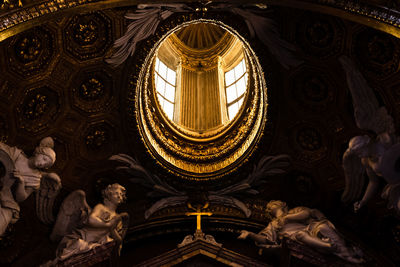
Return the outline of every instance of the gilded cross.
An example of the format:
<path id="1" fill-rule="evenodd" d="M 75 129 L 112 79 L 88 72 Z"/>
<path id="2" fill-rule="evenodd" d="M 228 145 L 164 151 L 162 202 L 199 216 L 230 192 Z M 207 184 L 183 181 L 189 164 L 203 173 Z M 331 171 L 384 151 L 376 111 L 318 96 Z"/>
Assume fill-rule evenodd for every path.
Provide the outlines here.
<path id="1" fill-rule="evenodd" d="M 197 230 L 201 230 L 201 216 L 204 215 L 210 216 L 213 214 L 210 212 L 201 212 L 201 209 L 207 208 L 208 207 L 208 203 L 201 208 L 202 207 L 197 207 L 197 209 L 194 209 L 189 202 L 188 206 L 196 211 L 194 212 L 190 212 L 184 213 L 188 216 L 194 216 L 194 214 L 197 218 Z"/>

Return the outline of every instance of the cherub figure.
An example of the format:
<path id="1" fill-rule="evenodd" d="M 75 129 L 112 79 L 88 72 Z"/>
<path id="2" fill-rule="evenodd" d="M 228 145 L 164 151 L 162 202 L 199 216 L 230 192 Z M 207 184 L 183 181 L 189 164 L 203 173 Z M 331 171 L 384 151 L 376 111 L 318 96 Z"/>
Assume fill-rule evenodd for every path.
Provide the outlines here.
<path id="1" fill-rule="evenodd" d="M 52 266 L 73 256 L 79 254 L 86 252 L 114 240 L 119 252 L 122 246 L 122 241 L 126 233 L 130 216 L 126 213 L 117 214 L 116 210 L 119 205 L 126 200 L 126 191 L 124 187 L 116 183 L 106 187 L 102 192 L 103 198 L 103 203 L 99 203 L 92 210 L 87 203 L 85 194 L 82 190 L 78 190 L 71 193 L 63 202 L 50 238 L 55 241 L 61 239 L 56 252 L 56 259 L 45 266 Z"/>
<path id="2" fill-rule="evenodd" d="M 395 130 L 393 119 L 388 113 L 385 107 L 380 107 L 372 89 L 368 86 L 367 82 L 351 60 L 344 56 L 339 59 L 346 73 L 348 85 L 352 96 L 354 109 L 354 115 L 357 126 L 361 129 L 371 131 L 375 134 L 371 136 L 366 135 L 353 137 L 349 142 L 349 145 L 343 156 L 343 167 L 346 181 L 345 190 L 342 196 L 342 201 L 346 203 L 356 201 L 354 204 L 354 211 L 356 212 L 368 202 L 377 192 L 381 181 L 386 181 L 386 186 L 381 196 L 388 201 L 388 208 L 394 208 L 397 213 L 400 213 L 400 170 L 397 162 L 400 157 L 400 149 L 399 138 L 395 134 Z M 368 186 L 363 194 L 365 178 L 365 173 L 369 179 Z"/>
<path id="3" fill-rule="evenodd" d="M 257 246 L 264 248 L 274 248 L 281 247 L 283 238 L 292 240 L 316 250 L 322 253 L 333 254 L 347 261 L 354 263 L 359 263 L 363 262 L 360 250 L 346 246 L 345 240 L 339 234 L 332 223 L 318 210 L 305 207 L 297 207 L 289 210 L 286 203 L 278 200 L 279 201 L 271 201 L 267 204 L 266 211 L 268 215 L 272 217 L 272 221 L 261 231 L 257 234 L 243 230 L 238 238 L 241 239 L 251 238 L 255 241 Z"/>
<path id="4" fill-rule="evenodd" d="M 58 175 L 54 173 L 47 173 L 42 171 L 54 165 L 56 155 L 53 149 L 54 143 L 52 137 L 45 137 L 36 148 L 32 157 L 28 158 L 21 150 L 15 147 L 11 147 L 5 144 L 0 142 L 0 162 L 3 166 L 5 170 L 4 176 L 0 178 L 1 191 L 0 192 L 0 236 L 2 236 L 10 223 L 15 223 L 19 217 L 19 203 L 28 198 L 33 191 L 38 191 L 37 198 L 37 213 L 40 220 L 45 223 L 50 223 L 52 220 L 52 209 L 54 200 L 61 187 L 61 181 Z"/>

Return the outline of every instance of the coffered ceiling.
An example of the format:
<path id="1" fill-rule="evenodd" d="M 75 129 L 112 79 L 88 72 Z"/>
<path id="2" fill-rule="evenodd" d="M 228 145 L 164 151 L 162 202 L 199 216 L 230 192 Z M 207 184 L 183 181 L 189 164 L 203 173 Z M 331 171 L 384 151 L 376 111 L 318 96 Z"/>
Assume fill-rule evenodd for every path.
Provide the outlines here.
<path id="1" fill-rule="evenodd" d="M 60 174 L 63 186 L 59 201 L 72 190 L 84 189 L 92 206 L 100 200 L 100 188 L 108 182 L 118 182 L 127 187 L 129 201 L 121 208 L 131 214 L 131 227 L 127 237 L 126 249 L 122 256 L 124 261 L 137 263 L 150 258 L 152 254 L 144 251 L 153 245 L 153 241 L 164 234 L 174 233 L 171 242 L 154 245 L 164 251 L 174 247 L 172 240 L 181 240 L 194 224 L 184 214 L 187 208 L 183 206 L 161 210 L 148 220 L 144 220 L 144 213 L 155 201 L 146 195 L 147 189 L 129 181 L 126 175 L 115 171 L 116 164 L 107 160 L 112 154 L 125 153 L 137 158 L 142 165 L 178 189 L 186 191 L 195 200 L 197 193 L 223 188 L 246 177 L 263 155 L 288 154 L 292 160 L 287 174 L 273 177 L 259 188 L 260 194 L 253 196 L 244 195 L 240 198 L 254 212 L 250 219 L 234 208 L 210 207 L 214 215 L 206 220 L 206 228 L 229 247 L 259 257 L 250 249 L 236 240 L 236 231 L 245 224 L 256 229 L 267 223 L 263 207 L 269 199 L 281 199 L 288 202 L 290 206 L 303 205 L 320 209 L 345 233 L 362 244 L 372 256 L 381 252 L 394 262 L 399 262 L 399 244 L 395 237 L 398 232 L 398 223 L 379 198 L 357 216 L 339 200 L 344 188 L 342 156 L 351 137 L 365 132 L 357 128 L 354 121 L 352 102 L 343 69 L 337 59 L 345 54 L 355 61 L 382 104 L 386 106 L 398 127 L 400 120 L 400 82 L 398 78 L 400 50 L 400 40 L 389 33 L 396 35 L 398 30 L 394 24 L 365 23 L 364 18 L 344 14 L 330 6 L 324 8 L 321 1 L 263 1 L 269 6 L 265 9 L 257 9 L 257 14 L 274 20 L 281 38 L 297 46 L 294 56 L 304 62 L 297 67 L 285 69 L 261 41 L 252 35 L 242 17 L 210 8 L 206 11 L 174 14 L 160 24 L 155 35 L 138 43 L 136 53 L 123 65 L 114 68 L 104 61 L 113 54 L 113 43 L 124 34 L 130 21 L 124 18 L 125 13 L 135 11 L 137 6 L 129 6 L 129 1 L 115 1 L 109 7 L 102 1 L 93 1 L 82 6 L 68 7 L 57 16 L 43 15 L 41 20 L 33 20 L 11 28 L 2 23 L 0 49 L 0 141 L 20 148 L 30 155 L 41 138 L 50 136 L 54 137 L 57 160 L 52 170 Z M 144 58 L 150 49 L 149 45 L 175 25 L 194 18 L 218 19 L 234 28 L 250 43 L 260 60 L 268 86 L 268 123 L 259 146 L 243 166 L 216 183 L 210 181 L 196 182 L 175 177 L 159 166 L 147 152 L 135 125 L 132 84 L 138 76 Z M 21 205 L 21 220 L 14 226 L 15 233 L 10 240 L 10 245 L 0 252 L 0 263 L 21 266 L 29 262 L 50 258 L 42 248 L 53 249 L 57 246 L 44 239 L 51 229 L 36 220 L 32 208 L 35 201 L 31 198 Z M 210 34 L 200 29 L 196 32 L 187 29 L 176 34 L 192 48 L 209 47 L 223 35 L 217 30 Z M 369 7 L 377 7 L 381 4 L 397 8 L 396 1 L 362 1 Z M 203 35 L 212 37 L 197 46 L 192 34 L 199 38 Z M 11 9 L 0 12 L 0 19 L 21 11 Z M 217 219 L 234 221 L 222 226 Z M 379 243 L 383 248 L 372 247 L 373 242 Z M 27 9 L 33 2 L 27 0 L 24 5 Z M 367 233 L 371 228 L 382 233 Z M 380 26 L 390 33 L 377 30 Z M 194 9 L 201 4 L 193 3 Z M 14 35 L 10 29 L 19 33 Z"/>

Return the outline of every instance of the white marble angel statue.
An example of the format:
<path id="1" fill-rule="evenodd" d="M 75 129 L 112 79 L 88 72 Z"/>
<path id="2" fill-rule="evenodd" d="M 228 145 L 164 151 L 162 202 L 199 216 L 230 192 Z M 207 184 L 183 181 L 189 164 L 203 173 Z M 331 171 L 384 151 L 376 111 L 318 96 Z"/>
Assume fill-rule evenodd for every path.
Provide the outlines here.
<path id="1" fill-rule="evenodd" d="M 297 207 L 289 210 L 285 202 L 275 200 L 268 203 L 266 209 L 267 215 L 273 217 L 268 226 L 258 233 L 253 233 L 242 229 L 239 239 L 244 239 L 249 238 L 255 241 L 257 246 L 264 248 L 276 248 L 282 246 L 282 239 L 286 238 L 325 254 L 333 254 L 349 262 L 355 263 L 359 263 L 363 262 L 361 250 L 356 248 L 347 246 L 345 241 L 337 231 L 332 223 L 318 210 L 305 207 Z"/>
<path id="2" fill-rule="evenodd" d="M 23 151 L 15 147 L 11 147 L 5 144 L 0 142 L 0 163 L 5 170 L 4 174 L 0 179 L 0 184 L 1 188 L 0 195 L 0 237 L 4 234 L 9 224 L 15 223 L 19 218 L 19 213 L 20 209 L 18 203 L 23 201 L 29 197 L 32 192 L 36 191 L 36 209 L 39 219 L 43 222 L 48 224 L 53 221 L 52 209 L 54 200 L 58 193 L 61 187 L 61 181 L 58 175 L 54 173 L 47 173 L 43 171 L 52 166 L 56 160 L 56 155 L 53 149 L 54 143 L 52 137 L 45 137 L 36 148 L 32 157 L 28 158 Z"/>
<path id="3" fill-rule="evenodd" d="M 355 213 L 368 202 L 378 192 L 379 186 L 381 181 L 385 181 L 386 185 L 381 195 L 388 202 L 388 208 L 394 208 L 397 213 L 400 214 L 400 149 L 399 138 L 395 134 L 395 130 L 393 119 L 388 113 L 384 106 L 380 107 L 372 89 L 368 86 L 367 82 L 351 60 L 344 56 L 339 59 L 346 73 L 347 81 L 353 100 L 354 112 L 355 119 L 357 126 L 361 129 L 371 131 L 375 134 L 371 136 L 366 135 L 353 137 L 349 142 L 349 145 L 343 156 L 343 166 L 346 182 L 344 192 L 342 196 L 342 201 L 346 203 L 357 201 L 353 204 Z M 364 184 L 366 175 L 369 179 L 369 183 L 364 193 L 363 192 Z"/>
<path id="4" fill-rule="evenodd" d="M 124 187 L 116 183 L 107 186 L 102 192 L 103 198 L 103 202 L 96 205 L 92 210 L 88 204 L 87 205 L 85 192 L 81 190 L 77 190 L 73 192 L 63 201 L 54 227 L 50 238 L 54 241 L 58 241 L 61 239 L 56 252 L 56 259 L 46 264 L 45 266 L 52 266 L 73 256 L 79 254 L 86 252 L 104 244 L 114 241 L 119 253 L 122 246 L 122 241 L 128 228 L 129 220 L 129 215 L 126 213 L 117 214 L 116 210 L 119 205 L 126 200 L 126 191 Z"/>

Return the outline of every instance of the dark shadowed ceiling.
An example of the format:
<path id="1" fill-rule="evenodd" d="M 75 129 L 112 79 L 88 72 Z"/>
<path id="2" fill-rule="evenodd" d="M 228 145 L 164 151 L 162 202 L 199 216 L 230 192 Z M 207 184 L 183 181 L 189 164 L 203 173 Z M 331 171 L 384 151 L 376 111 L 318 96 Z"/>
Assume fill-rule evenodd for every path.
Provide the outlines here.
<path id="1" fill-rule="evenodd" d="M 22 148 L 29 156 L 42 137 L 50 136 L 54 137 L 57 160 L 52 170 L 61 176 L 63 187 L 57 205 L 71 191 L 82 188 L 86 193 L 91 206 L 100 201 L 100 190 L 107 183 L 118 182 L 127 187 L 128 201 L 120 208 L 131 215 L 130 227 L 121 257 L 123 265 L 135 264 L 176 247 L 186 235 L 195 231 L 194 219 L 185 216 L 188 207 L 180 206 L 161 210 L 145 221 L 144 212 L 156 201 L 146 195 L 148 189 L 129 181 L 127 175 L 115 171 L 116 164 L 107 160 L 112 154 L 125 153 L 137 158 L 142 165 L 178 189 L 187 192 L 195 200 L 198 193 L 223 188 L 246 177 L 263 155 L 289 154 L 292 160 L 287 174 L 270 178 L 254 196 L 244 195 L 239 198 L 254 212 L 249 219 L 239 210 L 218 206 L 209 207 L 215 215 L 204 219 L 204 231 L 210 233 L 227 248 L 261 260 L 266 259 L 256 254 L 258 249 L 249 242 L 236 241 L 238 230 L 246 227 L 256 231 L 269 222 L 262 211 L 265 203 L 272 199 L 283 199 L 292 207 L 302 205 L 320 209 L 350 239 L 362 246 L 370 257 L 371 266 L 380 262 L 399 264 L 399 222 L 379 197 L 358 214 L 352 213 L 351 208 L 341 203 L 340 196 L 344 188 L 342 156 L 351 137 L 365 132 L 357 128 L 354 121 L 352 102 L 343 70 L 337 58 L 345 54 L 355 61 L 382 105 L 386 106 L 398 127 L 400 120 L 400 82 L 399 78 L 400 41 L 392 35 L 357 22 L 341 13 L 335 16 L 320 12 L 316 7 L 311 11 L 267 2 L 269 8 L 257 10 L 258 13 L 275 21 L 280 37 L 298 47 L 295 56 L 304 62 L 297 67 L 285 69 L 256 36 L 251 35 L 242 17 L 229 13 L 210 10 L 188 14 L 176 13 L 160 24 L 155 35 L 138 43 L 136 52 L 124 65 L 114 68 L 104 61 L 113 54 L 113 42 L 123 35 L 129 23 L 124 17 L 125 13 L 134 11 L 136 6 L 111 7 L 101 6 L 89 10 L 77 9 L 50 17 L 0 42 L 0 141 Z M 194 18 L 218 19 L 232 27 L 247 39 L 259 58 L 267 81 L 269 100 L 268 123 L 261 141 L 246 163 L 232 173 L 216 181 L 197 182 L 176 177 L 159 166 L 147 152 L 135 125 L 132 84 L 138 76 L 141 65 L 152 44 L 172 27 Z M 51 258 L 56 245 L 47 238 L 51 228 L 40 223 L 34 213 L 34 195 L 21 205 L 21 220 L 14 226 L 8 242 L 0 251 L 0 264 L 22 266 L 36 265 Z M 208 48 L 222 36 L 219 27 L 210 33 L 207 29 L 198 28 L 194 32 L 188 26 L 176 34 L 189 46 L 195 48 Z M 372 4 L 384 4 L 396 8 L 396 1 L 368 1 Z M 197 42 L 195 38 L 203 38 L 204 43 Z M 0 17 L 8 13 L 1 10 Z"/>

